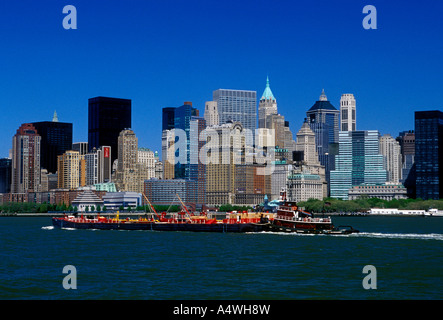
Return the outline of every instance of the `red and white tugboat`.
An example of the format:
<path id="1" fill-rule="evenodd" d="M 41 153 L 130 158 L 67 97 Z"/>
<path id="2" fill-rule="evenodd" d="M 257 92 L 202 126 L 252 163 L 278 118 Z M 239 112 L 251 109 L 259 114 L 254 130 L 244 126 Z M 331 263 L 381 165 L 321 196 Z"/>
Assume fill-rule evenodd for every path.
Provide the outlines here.
<path id="1" fill-rule="evenodd" d="M 284 201 L 279 207 L 273 221 L 268 224 L 266 230 L 277 232 L 289 232 L 313 234 L 343 234 L 358 233 L 359 231 L 349 226 L 344 226 L 334 227 L 334 226 L 330 217 L 315 218 L 312 214 L 306 211 L 299 209 L 296 202 Z"/>

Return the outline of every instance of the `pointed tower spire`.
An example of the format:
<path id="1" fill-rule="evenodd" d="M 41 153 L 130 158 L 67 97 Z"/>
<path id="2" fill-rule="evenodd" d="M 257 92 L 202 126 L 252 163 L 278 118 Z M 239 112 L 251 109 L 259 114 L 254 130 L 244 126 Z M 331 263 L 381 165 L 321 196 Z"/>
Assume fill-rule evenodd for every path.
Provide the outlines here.
<path id="1" fill-rule="evenodd" d="M 270 88 L 270 85 L 269 78 L 267 75 L 266 87 L 261 98 L 262 99 L 266 100 L 273 99 L 271 100 L 276 100 Z"/>
<path id="2" fill-rule="evenodd" d="M 54 113 L 52 121 L 55 122 L 59 122 L 58 118 L 57 113 L 55 110 Z"/>
<path id="3" fill-rule="evenodd" d="M 327 98 L 326 94 L 325 93 L 324 89 L 322 89 L 322 92 L 320 96 L 319 101 L 328 101 Z"/>

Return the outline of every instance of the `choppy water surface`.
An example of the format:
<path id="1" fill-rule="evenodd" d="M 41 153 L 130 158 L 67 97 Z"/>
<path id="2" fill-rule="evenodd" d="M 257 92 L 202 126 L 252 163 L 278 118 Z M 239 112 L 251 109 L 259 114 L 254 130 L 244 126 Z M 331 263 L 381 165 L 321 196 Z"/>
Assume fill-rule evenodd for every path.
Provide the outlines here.
<path id="1" fill-rule="evenodd" d="M 379 217 L 333 217 L 335 225 L 351 225 L 362 232 L 346 236 L 304 235 L 277 233 L 222 234 L 181 232 L 70 230 L 53 228 L 49 218 L 21 218 L 13 217 L 0 219 L 0 299 L 279 299 L 443 299 L 443 217 Z M 362 272 L 364 265 L 373 265 L 377 272 L 377 290 L 365 290 L 361 283 L 365 276 Z M 62 268 L 67 265 L 75 266 L 77 273 L 77 290 L 65 290 L 62 283 L 65 275 Z"/>

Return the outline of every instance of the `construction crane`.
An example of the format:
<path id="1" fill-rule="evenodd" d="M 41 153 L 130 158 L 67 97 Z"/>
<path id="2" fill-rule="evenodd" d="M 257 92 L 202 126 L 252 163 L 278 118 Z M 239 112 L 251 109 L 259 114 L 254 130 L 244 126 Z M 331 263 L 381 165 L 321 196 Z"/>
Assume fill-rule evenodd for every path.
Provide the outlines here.
<path id="1" fill-rule="evenodd" d="M 155 209 L 152 205 L 151 203 L 144 193 L 142 191 L 142 194 L 144 197 L 146 201 L 147 201 L 151 208 L 154 212 L 159 220 L 160 218 L 160 217 Z"/>

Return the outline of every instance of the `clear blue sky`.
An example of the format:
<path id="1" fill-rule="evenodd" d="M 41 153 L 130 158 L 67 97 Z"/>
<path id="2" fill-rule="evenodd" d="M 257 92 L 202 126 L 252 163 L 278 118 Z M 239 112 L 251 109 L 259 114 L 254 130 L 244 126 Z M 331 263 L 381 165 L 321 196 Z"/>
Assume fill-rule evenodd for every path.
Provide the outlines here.
<path id="1" fill-rule="evenodd" d="M 74 142 L 87 141 L 87 100 L 98 95 L 133 99 L 133 128 L 142 146 L 161 151 L 161 108 L 181 106 L 184 101 L 192 101 L 203 116 L 204 102 L 212 99 L 212 91 L 220 88 L 254 90 L 261 96 L 269 74 L 273 93 L 277 99 L 279 112 L 286 117 L 294 134 L 299 130 L 307 111 L 318 98 L 323 87 L 332 104 L 338 108 L 341 93 L 353 93 L 357 100 L 357 129 L 376 129 L 396 136 L 398 132 L 414 128 L 414 110 L 443 109 L 443 22 L 443 2 L 435 0 L 416 1 L 358 0 L 340 1 L 214 0 L 132 0 L 83 1 L 71 0 L 22 0 L 0 2 L 0 129 L 0 157 L 7 156 L 16 130 L 22 123 L 51 120 L 55 109 L 61 121 L 74 123 Z M 78 18 L 78 30 L 63 30 L 63 6 L 76 5 Z M 366 30 L 362 28 L 363 7 L 369 4 L 377 7 L 377 30 Z"/>

